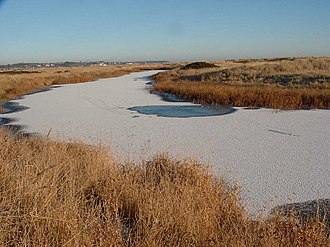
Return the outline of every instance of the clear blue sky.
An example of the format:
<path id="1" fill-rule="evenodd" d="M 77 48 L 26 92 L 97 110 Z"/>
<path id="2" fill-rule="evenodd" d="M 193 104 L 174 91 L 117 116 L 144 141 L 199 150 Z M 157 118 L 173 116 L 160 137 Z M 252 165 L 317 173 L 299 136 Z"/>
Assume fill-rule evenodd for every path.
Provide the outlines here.
<path id="1" fill-rule="evenodd" d="M 182 61 L 254 57 L 298 56 L 313 55 L 330 55 L 330 0 L 167 0 L 14 0 L 0 0 L 0 64 L 23 62 L 91 61 L 92 60 L 120 61 L 137 60 L 159 60 Z"/>

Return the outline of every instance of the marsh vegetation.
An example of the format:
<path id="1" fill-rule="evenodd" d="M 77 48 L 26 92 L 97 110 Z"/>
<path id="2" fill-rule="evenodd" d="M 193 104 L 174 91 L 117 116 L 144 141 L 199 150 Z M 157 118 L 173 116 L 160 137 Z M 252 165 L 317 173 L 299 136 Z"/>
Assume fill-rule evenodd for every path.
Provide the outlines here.
<path id="1" fill-rule="evenodd" d="M 192 159 L 180 160 L 171 158 L 165 154 L 156 156 L 151 160 L 139 164 L 119 163 L 109 154 L 106 148 L 90 146 L 80 143 L 52 141 L 46 139 L 24 138 L 16 138 L 10 133 L 0 129 L 0 218 L 0 246 L 7 246 L 221 246 L 327 246 L 329 242 L 328 228 L 320 217 L 301 222 L 292 217 L 285 217 L 274 215 L 267 218 L 251 219 L 241 205 L 237 187 L 232 187 L 212 175 L 208 167 Z"/>
<path id="2" fill-rule="evenodd" d="M 330 57 L 307 57 L 307 58 L 244 60 L 219 61 L 214 63 L 219 67 L 212 67 L 200 69 L 193 68 L 189 69 L 182 69 L 178 68 L 158 74 L 154 78 L 157 82 L 153 89 L 160 92 L 173 94 L 181 98 L 191 100 L 197 103 L 220 104 L 241 107 L 261 107 L 281 109 L 309 109 L 313 108 L 326 109 L 330 108 Z M 189 64 L 181 68 L 190 68 Z"/>

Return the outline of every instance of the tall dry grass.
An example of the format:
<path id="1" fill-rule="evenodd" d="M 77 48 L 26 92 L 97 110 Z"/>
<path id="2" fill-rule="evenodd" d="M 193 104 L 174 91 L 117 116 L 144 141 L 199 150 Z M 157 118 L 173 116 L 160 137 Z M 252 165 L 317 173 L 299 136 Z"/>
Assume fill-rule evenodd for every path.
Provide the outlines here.
<path id="1" fill-rule="evenodd" d="M 70 143 L 30 138 L 16 138 L 4 130 L 0 130 L 0 246 L 7 246 L 329 246 L 329 236 L 325 225 L 319 220 L 311 220 L 307 222 L 299 223 L 292 217 L 287 218 L 276 216 L 265 219 L 254 220 L 250 219 L 240 204 L 237 194 L 237 189 L 229 187 L 220 180 L 214 178 L 206 167 L 193 160 L 174 160 L 165 155 L 159 155 L 150 161 L 139 164 L 117 164 L 105 148 L 88 146 L 81 143 Z"/>
<path id="2" fill-rule="evenodd" d="M 204 83 L 199 83 L 187 81 L 173 81 L 169 80 L 158 83 L 154 86 L 154 90 L 161 92 L 170 93 L 184 99 L 191 100 L 196 103 L 213 104 L 220 104 L 241 107 L 262 107 L 280 109 L 309 109 L 313 108 L 326 109 L 330 109 L 330 90 L 322 90 L 306 88 L 289 88 L 273 85 L 238 85 L 226 84 Z"/>
<path id="3" fill-rule="evenodd" d="M 78 83 L 92 81 L 99 79 L 119 76 L 133 72 L 143 71 L 149 69 L 156 69 L 169 67 L 172 65 L 166 64 L 160 64 L 138 65 L 124 65 L 101 67 L 74 67 L 52 68 L 25 71 L 28 73 L 23 73 L 19 71 L 11 73 L 5 72 L 6 73 L 0 72 L 0 102 L 12 99 L 25 94 L 49 87 L 53 85 L 73 83 Z"/>
<path id="4" fill-rule="evenodd" d="M 225 64 L 218 69 L 190 70 L 184 70 L 176 69 L 159 74 L 154 77 L 157 82 L 154 87 L 154 90 L 161 92 L 171 93 L 185 99 L 191 100 L 198 103 L 219 104 L 224 104 L 233 106 L 254 107 L 264 107 L 282 109 L 308 109 L 313 108 L 330 109 L 330 57 L 324 57 L 316 58 L 311 57 L 307 58 L 301 58 L 285 60 L 285 59 L 265 61 L 265 60 L 248 62 L 242 64 L 232 62 Z"/>

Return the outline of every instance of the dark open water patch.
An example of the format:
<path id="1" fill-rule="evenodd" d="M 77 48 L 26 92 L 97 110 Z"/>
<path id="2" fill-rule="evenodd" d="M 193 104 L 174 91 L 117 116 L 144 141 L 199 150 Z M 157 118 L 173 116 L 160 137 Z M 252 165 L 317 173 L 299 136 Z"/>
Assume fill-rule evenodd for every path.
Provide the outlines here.
<path id="1" fill-rule="evenodd" d="M 2 128 L 8 130 L 16 136 L 14 137 L 18 139 L 21 138 L 30 136 L 32 135 L 23 131 L 25 127 L 25 126 L 14 124 L 12 123 L 16 122 L 16 119 L 12 118 L 2 117 L 2 115 L 5 115 L 11 113 L 22 111 L 23 111 L 30 108 L 25 106 L 18 104 L 20 103 L 14 102 L 9 101 L 7 102 L 0 103 L 0 105 L 3 109 L 3 110 L 0 115 L 0 128 Z"/>
<path id="2" fill-rule="evenodd" d="M 17 119 L 2 117 L 0 117 L 0 129 L 4 129 L 7 130 L 14 135 L 15 139 L 18 140 L 22 138 L 30 137 L 35 136 L 35 137 L 39 135 L 36 133 L 29 133 L 24 131 L 24 130 L 26 127 L 27 126 L 15 124 L 16 120 Z"/>
<path id="3" fill-rule="evenodd" d="M 163 101 L 170 102 L 193 102 L 189 100 L 182 99 L 173 94 L 167 93 L 160 93 L 156 91 L 151 91 L 151 94 L 154 94 L 160 96 Z"/>
<path id="4" fill-rule="evenodd" d="M 16 120 L 14 120 L 10 118 L 4 118 L 0 117 L 0 127 L 11 123 L 15 121 Z"/>
<path id="5" fill-rule="evenodd" d="M 141 114 L 150 115 L 155 115 L 163 117 L 171 117 L 182 118 L 197 117 L 218 116 L 232 113 L 236 110 L 230 107 L 224 106 L 215 106 L 193 105 L 187 105 L 189 106 L 181 105 L 150 105 L 146 106 L 137 106 L 128 108 L 127 110 L 136 111 Z"/>
<path id="6" fill-rule="evenodd" d="M 27 109 L 29 109 L 29 107 L 23 106 L 18 103 L 14 102 L 12 102 L 8 101 L 10 102 L 5 102 L 0 104 L 4 109 L 2 112 L 2 114 L 7 114 L 16 112 L 23 111 Z"/>
<path id="7" fill-rule="evenodd" d="M 25 127 L 24 125 L 18 125 L 13 123 L 17 121 L 16 120 L 12 118 L 0 117 L 0 129 L 4 129 L 9 131 L 14 135 L 17 140 L 22 138 L 29 137 L 35 135 L 34 133 L 28 133 L 24 131 Z"/>
<path id="8" fill-rule="evenodd" d="M 324 223 L 326 224 L 329 230 L 330 230 L 330 199 L 317 199 L 319 200 L 315 200 L 298 203 L 294 203 L 286 204 L 274 207 L 271 211 L 272 214 L 280 213 L 285 215 L 289 215 L 292 214 L 296 215 L 298 220 L 301 222 L 307 221 L 308 219 L 315 218 L 319 217 L 320 219 L 325 221 Z"/>

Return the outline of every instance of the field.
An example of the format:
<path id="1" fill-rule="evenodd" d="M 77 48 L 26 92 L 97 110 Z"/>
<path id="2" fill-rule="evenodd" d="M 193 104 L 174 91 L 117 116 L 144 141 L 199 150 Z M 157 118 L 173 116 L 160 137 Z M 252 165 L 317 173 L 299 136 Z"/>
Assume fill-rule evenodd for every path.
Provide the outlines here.
<path id="1" fill-rule="evenodd" d="M 309 109 L 313 108 L 326 109 L 330 109 L 330 57 L 307 57 L 301 58 L 266 59 L 215 61 L 210 67 L 203 65 L 199 68 L 189 66 L 176 68 L 158 75 L 154 77 L 157 83 L 154 87 L 154 91 L 171 93 L 185 99 L 191 100 L 197 103 L 217 104 L 221 104 L 239 107 L 247 107 L 254 108 L 261 107 L 281 109 Z"/>
<path id="2" fill-rule="evenodd" d="M 106 148 L 89 146 L 79 143 L 53 141 L 46 139 L 23 138 L 19 139 L 15 138 L 8 132 L 0 130 L 0 218 L 0 246 L 7 246 L 328 246 L 329 242 L 328 230 L 321 218 L 301 222 L 293 217 L 285 217 L 274 215 L 267 218 L 251 219 L 241 206 L 238 196 L 238 189 L 227 185 L 220 179 L 214 178 L 207 167 L 194 160 L 174 160 L 164 154 L 156 156 L 151 161 L 138 164 L 119 164 L 109 154 Z"/>

